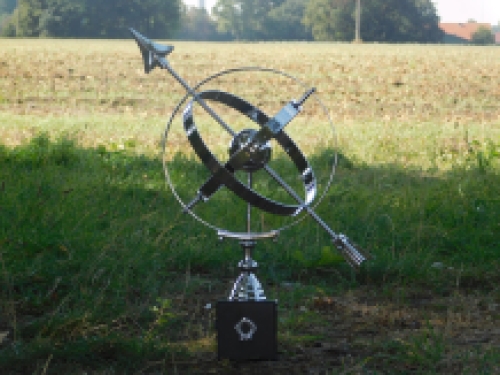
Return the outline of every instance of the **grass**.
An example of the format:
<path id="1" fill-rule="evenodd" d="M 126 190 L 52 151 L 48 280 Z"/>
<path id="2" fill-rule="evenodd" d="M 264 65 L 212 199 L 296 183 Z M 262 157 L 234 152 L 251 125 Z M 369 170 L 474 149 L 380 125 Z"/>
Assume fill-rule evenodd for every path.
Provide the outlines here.
<path id="1" fill-rule="evenodd" d="M 260 263 L 259 276 L 269 297 L 279 299 L 280 362 L 236 364 L 215 362 L 213 311 L 204 306 L 226 296 L 241 255 L 236 242 L 217 242 L 215 233 L 181 212 L 178 202 L 165 186 L 160 149 L 162 127 L 181 92 L 162 71 L 142 76 L 140 57 L 133 42 L 95 42 L 62 41 L 3 41 L 0 62 L 1 123 L 0 174 L 0 362 L 3 373 L 167 373 L 246 372 L 305 373 L 311 368 L 319 373 L 496 373 L 500 362 L 498 322 L 500 315 L 498 236 L 500 209 L 500 127 L 496 85 L 492 81 L 496 61 L 490 48 L 308 44 L 292 48 L 287 44 L 246 45 L 177 43 L 172 63 L 193 83 L 217 69 L 237 65 L 275 65 L 318 87 L 337 127 L 339 164 L 331 189 L 316 212 L 336 231 L 342 231 L 376 256 L 357 275 L 337 255 L 328 237 L 310 218 L 283 232 L 277 242 L 259 242 L 255 256 Z M 314 102 L 288 131 L 308 156 L 325 187 L 334 144 L 319 107 Z M 277 103 L 295 97 L 301 88 L 280 77 L 260 75 L 221 78 L 210 85 L 239 93 L 273 112 Z M 190 155 L 182 131 L 175 127 L 169 135 L 170 147 L 166 157 L 182 198 L 189 199 L 207 175 L 204 167 Z M 196 212 L 223 227 L 244 228 L 245 206 L 230 194 L 220 192 Z M 220 155 L 227 142 L 203 113 L 196 113 L 203 135 Z M 289 221 L 254 212 L 252 226 L 266 231 Z M 256 188 L 269 196 L 282 197 L 262 176 L 256 176 Z M 293 174 L 282 154 L 276 152 L 272 165 L 286 176 Z M 246 127 L 236 115 L 220 110 L 237 130 Z M 287 92 L 269 90 L 273 87 L 287 87 Z"/>

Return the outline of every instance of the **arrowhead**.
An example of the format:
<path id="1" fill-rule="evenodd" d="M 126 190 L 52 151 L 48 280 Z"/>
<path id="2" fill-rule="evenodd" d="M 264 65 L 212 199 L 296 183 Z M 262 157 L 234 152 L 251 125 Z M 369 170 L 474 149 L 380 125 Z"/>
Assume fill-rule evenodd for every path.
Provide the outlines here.
<path id="1" fill-rule="evenodd" d="M 141 34 L 132 28 L 129 28 L 140 49 L 141 53 L 143 57 L 145 72 L 148 73 L 156 67 L 159 66 L 158 59 L 160 57 L 165 57 L 173 51 L 174 47 L 172 46 L 159 44 L 152 41 Z"/>

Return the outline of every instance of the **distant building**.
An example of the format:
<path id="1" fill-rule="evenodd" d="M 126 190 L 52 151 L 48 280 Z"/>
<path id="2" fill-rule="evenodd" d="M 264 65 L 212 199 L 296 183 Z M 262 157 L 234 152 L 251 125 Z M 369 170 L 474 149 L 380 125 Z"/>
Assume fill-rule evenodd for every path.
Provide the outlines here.
<path id="1" fill-rule="evenodd" d="M 487 28 L 491 30 L 491 24 L 486 23 L 467 22 L 469 23 L 440 23 L 439 26 L 444 32 L 443 42 L 447 44 L 467 44 L 471 42 L 473 34 L 481 27 Z"/>
<path id="2" fill-rule="evenodd" d="M 496 32 L 495 35 L 495 43 L 500 45 L 500 31 L 498 32 Z"/>
<path id="3" fill-rule="evenodd" d="M 199 6 L 197 6 L 201 9 L 205 9 L 205 0 L 199 0 Z"/>

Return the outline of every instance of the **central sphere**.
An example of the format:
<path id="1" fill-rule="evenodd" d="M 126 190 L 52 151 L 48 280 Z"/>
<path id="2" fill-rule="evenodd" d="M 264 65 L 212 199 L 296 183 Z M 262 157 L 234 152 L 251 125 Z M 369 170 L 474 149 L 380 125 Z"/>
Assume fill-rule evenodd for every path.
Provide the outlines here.
<path id="1" fill-rule="evenodd" d="M 269 161 L 271 157 L 272 153 L 271 145 L 269 141 L 259 145 L 250 149 L 250 155 L 248 160 L 244 164 L 241 168 L 242 169 L 249 172 L 257 171 L 266 165 Z M 256 130 L 252 129 L 245 129 L 234 136 L 230 144 L 229 151 L 230 157 L 243 148 L 249 141 L 257 132 Z"/>

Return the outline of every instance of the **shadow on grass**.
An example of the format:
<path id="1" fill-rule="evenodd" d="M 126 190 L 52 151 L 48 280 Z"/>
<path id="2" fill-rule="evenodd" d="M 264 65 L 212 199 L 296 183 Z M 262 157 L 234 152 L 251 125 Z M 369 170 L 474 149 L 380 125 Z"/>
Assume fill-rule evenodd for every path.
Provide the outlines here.
<path id="1" fill-rule="evenodd" d="M 127 152 L 110 152 L 103 148 L 83 149 L 67 138 L 54 142 L 41 135 L 29 144 L 12 149 L 0 147 L 0 236 L 1 296 L 0 336 L 7 334 L 0 345 L 0 359 L 8 370 L 32 372 L 47 360 L 99 367 L 99 360 L 128 369 L 141 369 L 145 362 L 160 360 L 180 350 L 171 343 L 206 337 L 210 331 L 210 323 L 193 325 L 196 317 L 189 318 L 179 312 L 187 299 L 201 307 L 209 299 L 223 299 L 227 288 L 226 280 L 236 275 L 235 265 L 241 256 L 234 242 L 216 243 L 214 232 L 182 213 L 179 204 L 166 188 L 160 160 Z M 310 219 L 288 230 L 277 243 L 260 242 L 257 257 L 261 266 L 259 276 L 271 286 L 292 280 L 332 288 L 345 288 L 360 285 L 411 285 L 443 291 L 451 286 L 495 288 L 499 281 L 498 238 L 500 210 L 500 175 L 485 154 L 476 154 L 465 166 L 431 176 L 421 171 L 405 169 L 398 165 L 366 166 L 341 156 L 337 175 L 331 190 L 317 212 L 334 230 L 340 229 L 376 257 L 355 275 L 337 254 L 326 234 Z M 172 170 L 183 172 L 177 176 L 181 190 L 194 177 L 205 178 L 206 172 L 201 164 L 179 156 Z M 215 214 L 229 225 L 238 219 L 223 206 Z M 313 155 L 313 165 L 329 163 L 330 153 Z M 230 194 L 220 192 L 230 207 L 240 203 Z"/>

